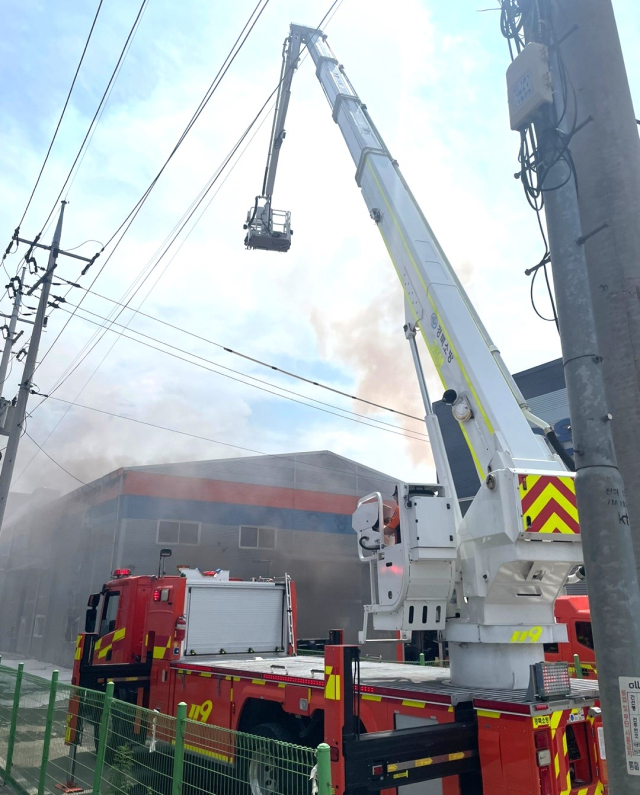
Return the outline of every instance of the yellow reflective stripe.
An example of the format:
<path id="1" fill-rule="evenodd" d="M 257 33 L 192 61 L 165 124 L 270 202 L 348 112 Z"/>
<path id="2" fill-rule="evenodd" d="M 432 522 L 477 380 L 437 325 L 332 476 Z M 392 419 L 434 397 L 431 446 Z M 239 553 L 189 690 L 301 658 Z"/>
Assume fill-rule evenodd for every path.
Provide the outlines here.
<path id="1" fill-rule="evenodd" d="M 458 423 L 459 428 L 462 432 L 468 447 L 471 453 L 474 464 L 478 473 L 480 477 L 481 481 L 484 480 L 485 474 L 474 449 L 466 429 L 463 423 Z"/>
<path id="2" fill-rule="evenodd" d="M 412 700 L 403 700 L 402 702 L 402 706 L 416 708 L 423 708 L 426 706 L 425 702 L 416 701 Z"/>
<path id="3" fill-rule="evenodd" d="M 376 702 L 381 702 L 382 698 L 383 697 L 379 696 L 368 694 L 362 694 L 361 699 L 364 700 Z"/>
<path id="4" fill-rule="evenodd" d="M 486 413 L 471 381 L 452 343 L 449 335 L 442 322 L 425 282 L 403 234 L 402 230 L 386 196 L 385 192 L 376 175 L 371 164 L 370 160 L 367 160 L 367 167 L 371 174 L 380 192 L 402 242 L 405 250 L 412 264 L 425 293 L 444 331 L 452 351 L 458 363 L 461 372 L 473 396 L 490 433 L 494 432 L 492 425 Z M 424 338 L 424 333 L 421 327 L 421 331 Z"/>
<path id="5" fill-rule="evenodd" d="M 95 652 L 101 648 L 102 638 L 99 638 L 96 643 L 94 647 Z"/>
<path id="6" fill-rule="evenodd" d="M 113 637 L 113 642 L 120 640 L 124 638 L 126 634 L 126 628 L 122 628 L 114 632 Z"/>
<path id="7" fill-rule="evenodd" d="M 473 396 L 490 433 L 494 434 L 494 429 L 474 387 L 458 354 L 453 344 L 449 333 L 445 327 L 440 317 L 432 297 L 427 293 L 427 297 L 449 343 L 450 348 L 457 362 L 461 372 Z M 426 344 L 426 338 L 421 326 L 421 331 Z"/>
<path id="8" fill-rule="evenodd" d="M 438 360 L 426 339 L 423 331 L 419 324 L 419 320 L 409 296 L 406 291 L 401 274 L 399 270 L 385 236 L 379 224 L 378 228 L 395 270 L 401 283 L 406 299 L 406 303 L 409 307 L 416 323 L 417 324 L 436 367 L 438 374 L 446 391 L 447 384 L 442 373 L 441 368 L 443 361 L 438 366 Z M 484 471 L 480 464 L 478 457 L 473 447 L 463 423 L 458 423 L 462 432 L 481 480 L 483 480 L 485 475 Z M 458 359 L 461 370 L 474 394 L 475 393 Z M 441 350 L 437 348 L 438 353 L 441 355 Z M 482 408 L 478 400 L 478 402 L 482 414 Z"/>
<path id="9" fill-rule="evenodd" d="M 155 646 L 153 650 L 153 658 L 156 659 L 161 659 L 164 657 L 165 651 L 165 647 Z"/>
<path id="10" fill-rule="evenodd" d="M 252 684 L 259 685 L 264 685 L 266 684 L 265 680 L 257 679 L 252 679 L 251 682 Z"/>
<path id="11" fill-rule="evenodd" d="M 496 719 L 500 718 L 500 713 L 496 711 L 482 710 L 478 709 L 477 712 L 478 717 L 480 717 Z"/>
<path id="12" fill-rule="evenodd" d="M 99 651 L 98 658 L 100 659 L 106 657 L 108 654 L 112 649 L 112 645 L 110 644 L 109 644 Z"/>
<path id="13" fill-rule="evenodd" d="M 338 701 L 341 700 L 341 676 L 338 674 L 330 674 L 328 677 L 325 688 L 325 698 L 328 700 L 334 700 Z"/>

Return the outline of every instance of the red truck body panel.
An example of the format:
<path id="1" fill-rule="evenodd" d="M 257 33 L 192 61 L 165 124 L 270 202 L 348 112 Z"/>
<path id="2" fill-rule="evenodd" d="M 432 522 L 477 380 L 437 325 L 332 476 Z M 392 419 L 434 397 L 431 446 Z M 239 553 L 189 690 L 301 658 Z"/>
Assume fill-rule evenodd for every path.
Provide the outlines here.
<path id="1" fill-rule="evenodd" d="M 477 722 L 477 750 L 450 755 L 450 759 L 418 758 L 415 765 L 436 765 L 479 754 L 484 793 L 495 795 L 600 795 L 603 791 L 603 766 L 596 737 L 599 716 L 597 683 L 574 681 L 571 695 L 550 703 L 530 703 L 524 691 L 503 692 L 471 690 L 450 685 L 447 669 L 407 664 L 360 661 L 359 698 L 347 692 L 345 682 L 352 682 L 347 650 L 355 648 L 341 645 L 326 646 L 324 657 L 295 656 L 293 648 L 268 655 L 248 654 L 186 654 L 179 621 L 188 609 L 188 581 L 182 577 L 132 577 L 112 581 L 103 588 L 101 620 L 96 633 L 79 635 L 72 683 L 102 689 L 108 680 L 115 681 L 117 697 L 175 716 L 178 703 L 186 701 L 190 720 L 249 733 L 259 724 L 278 721 L 291 733 L 291 741 L 314 746 L 324 740 L 332 748 L 332 775 L 336 795 L 349 791 L 344 751 L 346 702 L 357 704 L 360 731 L 369 735 L 422 726 L 451 724 L 460 721 L 460 710 Z M 399 795 L 409 773 L 401 765 L 389 764 L 387 772 L 394 786 L 381 792 Z M 440 779 L 442 795 L 460 795 L 459 775 L 446 775 Z M 584 617 L 572 607 L 571 619 Z M 291 590 L 290 605 L 295 606 L 295 592 Z M 118 598 L 117 611 L 109 602 Z M 216 622 L 216 612 L 212 609 L 211 622 Z"/>

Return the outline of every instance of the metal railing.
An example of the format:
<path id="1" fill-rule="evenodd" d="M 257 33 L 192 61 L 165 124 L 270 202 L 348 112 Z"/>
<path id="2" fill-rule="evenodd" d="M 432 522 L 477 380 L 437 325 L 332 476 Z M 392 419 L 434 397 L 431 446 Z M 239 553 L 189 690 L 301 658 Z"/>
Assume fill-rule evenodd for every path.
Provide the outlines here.
<path id="1" fill-rule="evenodd" d="M 41 795 L 90 791 L 94 795 L 286 795 L 332 795 L 329 746 L 323 743 L 317 749 L 294 745 L 267 736 L 245 734 L 187 718 L 187 704 L 179 703 L 176 718 L 114 699 L 114 684 L 108 682 L 105 693 L 59 684 L 56 670 L 51 681 L 25 673 L 21 663 L 17 670 L 0 665 L 0 773 L 8 784 L 21 795 Z M 191 713 L 207 720 L 211 712 L 191 707 Z"/>

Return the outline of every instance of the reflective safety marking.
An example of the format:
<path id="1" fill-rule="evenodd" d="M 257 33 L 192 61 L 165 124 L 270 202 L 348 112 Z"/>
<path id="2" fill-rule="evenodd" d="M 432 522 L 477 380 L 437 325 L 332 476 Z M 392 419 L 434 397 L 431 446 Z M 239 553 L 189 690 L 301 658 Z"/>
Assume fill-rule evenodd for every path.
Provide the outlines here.
<path id="1" fill-rule="evenodd" d="M 328 700 L 334 700 L 338 701 L 341 700 L 341 676 L 338 674 L 329 674 L 325 687 L 325 698 Z"/>
<path id="2" fill-rule="evenodd" d="M 112 645 L 110 644 L 109 644 L 99 651 L 98 656 L 99 659 L 105 658 L 112 649 Z"/>
<path id="3" fill-rule="evenodd" d="M 165 646 L 155 646 L 153 650 L 153 659 L 163 659 L 165 655 L 165 652 L 171 648 L 171 635 L 167 641 Z"/>
<path id="4" fill-rule="evenodd" d="M 207 678 L 211 678 L 213 674 L 205 672 L 200 672 L 200 676 Z"/>
<path id="5" fill-rule="evenodd" d="M 212 711 L 213 705 L 211 700 L 207 700 L 200 704 L 192 704 L 189 711 L 188 717 L 193 720 L 206 723 Z"/>
<path id="6" fill-rule="evenodd" d="M 375 695 L 367 694 L 362 694 L 360 699 L 364 700 L 376 702 L 381 702 L 382 698 L 383 697 Z"/>
<path id="7" fill-rule="evenodd" d="M 94 650 L 96 651 L 100 649 L 101 648 L 102 638 L 99 638 L 94 646 Z"/>
<path id="8" fill-rule="evenodd" d="M 185 743 L 184 746 L 185 749 L 196 752 L 200 755 L 204 755 L 225 762 L 233 762 L 233 757 L 209 750 L 201 746 L 197 746 Z"/>
<path id="9" fill-rule="evenodd" d="M 501 717 L 501 713 L 494 711 L 480 710 L 480 708 L 477 712 L 478 717 L 497 719 Z"/>
<path id="10" fill-rule="evenodd" d="M 265 680 L 259 679 L 252 679 L 251 682 L 252 684 L 259 685 L 264 685 L 266 684 Z"/>
<path id="11" fill-rule="evenodd" d="M 429 757 L 397 763 L 392 763 L 387 765 L 387 772 L 392 773 L 399 771 L 404 771 L 407 773 L 411 769 L 449 762 L 477 756 L 477 751 L 467 751 L 448 754 L 438 755 L 433 757 Z"/>
<path id="12" fill-rule="evenodd" d="M 118 641 L 124 638 L 126 634 L 126 628 L 122 628 L 116 631 L 115 631 L 112 638 L 113 642 Z"/>
<path id="13" fill-rule="evenodd" d="M 380 225 L 377 225 L 393 265 L 397 273 L 405 294 L 407 304 L 410 308 L 415 320 L 419 327 L 445 389 L 448 389 L 442 371 L 443 360 L 441 349 L 437 346 L 430 345 L 416 315 L 412 302 L 406 292 L 401 272 L 393 256 L 389 245 Z M 430 302 L 439 320 L 435 305 L 429 294 L 425 283 L 406 242 L 405 238 L 391 209 L 384 192 L 369 162 L 366 163 L 381 193 L 408 255 L 424 290 L 426 296 Z M 475 389 L 454 348 L 450 341 L 451 347 L 461 372 L 476 402 L 482 416 L 486 423 L 490 433 L 493 433 L 493 427 L 479 399 Z M 485 474 L 463 424 L 458 424 L 462 431 L 481 479 L 483 479 Z"/>
<path id="14" fill-rule="evenodd" d="M 566 476 L 544 475 L 522 475 L 518 475 L 520 496 L 523 518 L 523 531 L 529 533 L 575 535 L 580 533 L 574 478 Z"/>
<path id="15" fill-rule="evenodd" d="M 533 716 L 532 719 L 533 727 L 538 728 L 544 726 L 551 726 L 551 715 L 542 715 L 540 716 Z"/>
<path id="16" fill-rule="evenodd" d="M 402 706 L 416 708 L 421 709 L 425 707 L 427 703 L 418 701 L 410 700 L 402 700 Z"/>
<path id="17" fill-rule="evenodd" d="M 538 642 L 543 631 L 541 626 L 533 626 L 535 627 L 528 628 L 521 631 L 516 630 L 513 634 L 510 640 L 511 643 L 536 643 Z"/>

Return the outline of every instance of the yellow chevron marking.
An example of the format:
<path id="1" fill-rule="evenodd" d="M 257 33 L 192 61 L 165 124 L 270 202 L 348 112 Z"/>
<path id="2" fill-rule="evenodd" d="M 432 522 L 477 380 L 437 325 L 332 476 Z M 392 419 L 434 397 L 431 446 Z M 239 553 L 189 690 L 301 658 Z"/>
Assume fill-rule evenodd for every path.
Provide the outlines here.
<path id="1" fill-rule="evenodd" d="M 551 499 L 555 499 L 558 504 L 567 512 L 567 514 L 577 522 L 578 518 L 577 507 L 569 501 L 563 493 L 557 488 L 553 482 L 550 482 L 527 510 L 527 514 L 534 518 L 541 512 Z"/>

